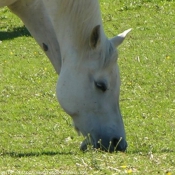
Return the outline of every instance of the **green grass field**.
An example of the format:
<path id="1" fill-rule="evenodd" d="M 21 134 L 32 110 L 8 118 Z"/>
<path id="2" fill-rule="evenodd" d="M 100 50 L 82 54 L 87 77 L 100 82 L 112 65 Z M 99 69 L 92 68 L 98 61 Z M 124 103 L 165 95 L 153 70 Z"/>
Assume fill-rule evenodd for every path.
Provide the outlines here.
<path id="1" fill-rule="evenodd" d="M 120 104 L 126 130 L 128 145 L 128 149 L 126 153 L 108 153 L 99 151 L 95 151 L 90 149 L 84 153 L 79 150 L 80 143 L 84 138 L 77 135 L 72 126 L 71 118 L 62 110 L 57 101 L 55 95 L 55 88 L 57 77 L 52 66 L 42 51 L 28 32 L 21 21 L 6 8 L 0 9 L 0 122 L 0 175 L 13 174 L 100 174 L 148 174 L 175 175 L 175 0 L 140 0 L 136 1 L 132 0 L 101 0 L 101 5 L 104 27 L 107 35 L 111 37 L 129 28 L 133 28 L 123 45 L 119 47 L 119 63 L 122 82 L 120 100 Z"/>

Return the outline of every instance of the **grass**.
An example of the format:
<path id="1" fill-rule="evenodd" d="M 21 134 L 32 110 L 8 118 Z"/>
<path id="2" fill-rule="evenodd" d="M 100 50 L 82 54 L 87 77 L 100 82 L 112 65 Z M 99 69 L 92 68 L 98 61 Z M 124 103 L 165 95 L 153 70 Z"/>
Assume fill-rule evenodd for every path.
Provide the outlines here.
<path id="1" fill-rule="evenodd" d="M 140 0 L 136 1 L 132 0 L 109 0 L 101 0 L 102 15 L 106 33 L 110 38 L 128 28 L 133 28 L 133 30 L 123 45 L 119 47 L 119 63 L 122 83 L 121 90 L 120 103 L 126 130 L 129 147 L 127 153 L 114 153 L 112 154 L 99 151 L 94 151 L 90 149 L 84 153 L 79 150 L 79 146 L 83 138 L 78 136 L 71 125 L 71 118 L 62 110 L 57 102 L 55 95 L 55 85 L 57 80 L 57 76 L 47 58 L 25 28 L 20 20 L 15 16 L 6 8 L 0 9 L 0 40 L 2 41 L 0 45 L 0 153 L 0 174 L 132 174 L 164 174 L 171 175 L 175 174 L 175 123 L 174 119 L 175 115 L 175 54 L 174 50 L 175 44 L 175 1 L 157 0 Z"/>

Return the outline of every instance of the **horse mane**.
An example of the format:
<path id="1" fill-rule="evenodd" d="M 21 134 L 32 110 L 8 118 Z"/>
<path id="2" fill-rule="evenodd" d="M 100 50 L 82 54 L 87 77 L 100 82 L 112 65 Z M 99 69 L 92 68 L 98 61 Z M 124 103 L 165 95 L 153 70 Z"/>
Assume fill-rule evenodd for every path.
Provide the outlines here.
<path id="1" fill-rule="evenodd" d="M 89 42 L 90 36 L 92 31 L 95 26 L 100 25 L 100 27 L 101 41 L 100 39 L 101 47 L 100 58 L 103 59 L 104 64 L 110 61 L 111 54 L 115 51 L 111 44 L 108 40 L 104 32 L 101 15 L 100 8 L 98 0 L 60 0 L 60 6 L 61 8 L 59 14 L 61 16 L 67 16 L 63 19 L 68 23 L 70 24 L 71 28 L 75 33 L 77 47 L 83 48 L 81 47 L 83 46 L 84 47 L 82 55 L 86 54 L 84 52 L 91 50 Z"/>

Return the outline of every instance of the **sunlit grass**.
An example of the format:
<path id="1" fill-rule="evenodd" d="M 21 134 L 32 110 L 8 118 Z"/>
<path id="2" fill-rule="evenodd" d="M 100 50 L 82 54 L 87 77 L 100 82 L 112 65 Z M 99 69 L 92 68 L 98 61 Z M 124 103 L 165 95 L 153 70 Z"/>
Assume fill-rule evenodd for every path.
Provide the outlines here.
<path id="1" fill-rule="evenodd" d="M 27 31 L 20 20 L 9 12 L 7 8 L 0 9 L 0 42 L 0 84 L 0 174 L 26 174 L 27 172 L 31 174 L 72 174 L 165 174 L 170 175 L 175 173 L 175 123 L 174 119 L 175 115 L 175 54 L 174 50 L 175 44 L 175 32 L 174 27 L 175 15 L 175 2 L 155 0 L 150 2 L 149 0 L 139 1 L 130 0 L 126 1 L 122 0 L 101 0 L 102 15 L 105 29 L 108 36 L 111 37 L 129 28 L 133 28 L 123 45 L 119 47 L 119 62 L 122 84 L 121 88 L 120 103 L 126 130 L 127 138 L 129 147 L 127 153 L 115 153 L 111 154 L 97 150 L 95 151 L 90 147 L 84 153 L 79 150 L 80 143 L 84 138 L 78 137 L 72 126 L 71 118 L 60 108 L 55 96 L 55 88 L 57 76 L 48 60 L 44 54 Z"/>

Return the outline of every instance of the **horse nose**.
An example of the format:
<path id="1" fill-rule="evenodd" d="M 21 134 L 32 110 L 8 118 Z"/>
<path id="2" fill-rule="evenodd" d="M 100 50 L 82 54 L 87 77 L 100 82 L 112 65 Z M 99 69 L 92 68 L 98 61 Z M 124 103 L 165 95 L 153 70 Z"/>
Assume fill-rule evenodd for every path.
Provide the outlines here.
<path id="1" fill-rule="evenodd" d="M 111 139 L 111 143 L 113 148 L 115 149 L 113 150 L 122 151 L 122 152 L 126 151 L 127 147 L 127 142 L 123 139 L 121 138 L 123 137 L 117 138 L 115 137 Z"/>
<path id="2" fill-rule="evenodd" d="M 105 139 L 99 139 L 99 141 L 97 142 L 92 142 L 94 141 L 90 138 L 91 139 L 85 139 L 82 143 L 80 149 L 83 151 L 87 150 L 87 145 L 92 145 L 93 147 L 94 148 L 103 150 L 109 152 L 113 152 L 118 151 L 125 152 L 127 148 L 127 142 L 121 137 L 117 138 L 119 137 L 115 137 L 111 139 L 110 138 L 110 142 L 108 138 L 107 140 Z"/>

